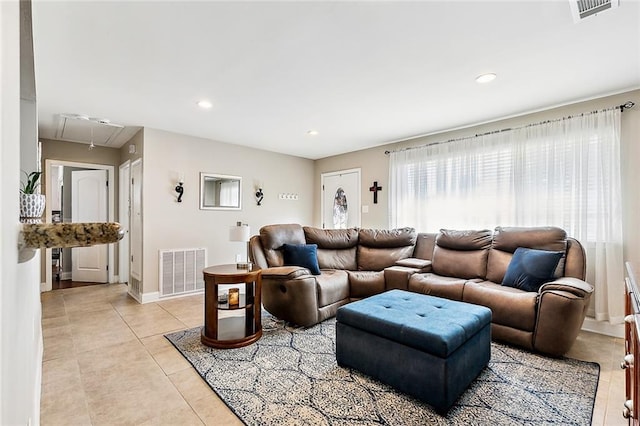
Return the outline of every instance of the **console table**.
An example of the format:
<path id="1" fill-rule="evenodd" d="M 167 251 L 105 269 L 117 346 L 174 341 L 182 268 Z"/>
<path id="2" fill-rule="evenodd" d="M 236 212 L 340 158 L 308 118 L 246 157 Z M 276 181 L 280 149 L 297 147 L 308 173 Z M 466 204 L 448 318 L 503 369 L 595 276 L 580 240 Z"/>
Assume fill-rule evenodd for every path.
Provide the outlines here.
<path id="1" fill-rule="evenodd" d="M 201 334 L 201 342 L 206 345 L 218 348 L 235 348 L 248 345 L 256 341 L 262 336 L 261 313 L 261 270 L 256 267 L 249 269 L 238 269 L 236 264 L 206 267 L 203 271 L 205 283 L 204 325 Z M 234 284 L 244 285 L 245 293 L 241 294 L 237 305 L 231 305 L 227 302 L 219 304 L 219 285 Z M 221 315 L 221 311 L 226 313 Z"/>
<path id="2" fill-rule="evenodd" d="M 638 279 L 640 278 L 640 265 L 633 262 L 627 262 L 626 267 L 625 290 L 626 294 L 625 301 L 625 355 L 620 367 L 625 369 L 625 400 L 623 410 L 623 416 L 629 420 L 629 424 L 635 426 L 640 425 L 640 421 L 637 412 L 640 408 L 639 403 L 639 395 L 638 386 L 640 383 L 640 369 L 635 366 L 635 359 L 640 356 L 640 288 Z"/>

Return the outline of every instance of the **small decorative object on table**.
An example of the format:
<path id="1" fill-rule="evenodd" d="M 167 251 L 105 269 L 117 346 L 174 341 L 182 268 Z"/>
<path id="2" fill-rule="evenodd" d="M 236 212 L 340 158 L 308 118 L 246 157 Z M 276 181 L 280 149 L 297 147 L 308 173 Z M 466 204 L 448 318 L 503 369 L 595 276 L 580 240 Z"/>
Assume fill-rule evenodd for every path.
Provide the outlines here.
<path id="1" fill-rule="evenodd" d="M 228 299 L 228 294 L 225 292 L 221 292 L 218 296 L 218 302 L 219 304 L 223 304 L 227 303 Z"/>
<path id="2" fill-rule="evenodd" d="M 239 304 L 239 288 L 230 288 L 228 292 L 228 300 L 229 306 L 238 306 Z"/>

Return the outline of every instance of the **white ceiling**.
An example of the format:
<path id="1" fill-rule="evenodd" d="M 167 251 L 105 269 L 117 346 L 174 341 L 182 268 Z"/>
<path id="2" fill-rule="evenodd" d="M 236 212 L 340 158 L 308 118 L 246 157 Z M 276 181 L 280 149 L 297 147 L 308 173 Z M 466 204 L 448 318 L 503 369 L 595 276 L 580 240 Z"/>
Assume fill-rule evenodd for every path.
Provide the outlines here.
<path id="1" fill-rule="evenodd" d="M 416 136 L 479 123 L 640 87 L 640 1 L 622 0 L 619 7 L 574 24 L 568 0 L 545 1 L 305 2 L 194 2 L 172 1 L 102 2 L 33 0 L 33 14 L 36 85 L 41 138 L 59 138 L 60 114 L 78 114 L 107 119 L 127 127 L 110 146 L 120 146 L 138 127 L 150 127 L 225 142 L 315 159 Z M 475 77 L 486 72 L 497 72 L 498 78 L 485 86 L 475 82 Z M 214 107 L 205 111 L 195 104 L 202 99 L 210 100 Z M 319 131 L 317 136 L 306 135 L 310 129 Z"/>

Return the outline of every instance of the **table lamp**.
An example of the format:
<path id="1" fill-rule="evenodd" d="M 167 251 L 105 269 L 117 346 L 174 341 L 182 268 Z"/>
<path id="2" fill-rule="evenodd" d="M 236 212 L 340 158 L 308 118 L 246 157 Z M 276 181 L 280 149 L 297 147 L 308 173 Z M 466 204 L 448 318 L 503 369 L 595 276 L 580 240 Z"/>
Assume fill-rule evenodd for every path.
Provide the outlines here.
<path id="1" fill-rule="evenodd" d="M 236 266 L 239 269 L 251 269 L 252 265 L 250 261 L 249 253 L 249 249 L 250 228 L 248 224 L 242 224 L 241 222 L 237 222 L 235 226 L 230 227 L 229 238 L 230 241 L 239 242 L 245 242 L 247 247 L 247 253 L 246 262 L 237 262 Z"/>

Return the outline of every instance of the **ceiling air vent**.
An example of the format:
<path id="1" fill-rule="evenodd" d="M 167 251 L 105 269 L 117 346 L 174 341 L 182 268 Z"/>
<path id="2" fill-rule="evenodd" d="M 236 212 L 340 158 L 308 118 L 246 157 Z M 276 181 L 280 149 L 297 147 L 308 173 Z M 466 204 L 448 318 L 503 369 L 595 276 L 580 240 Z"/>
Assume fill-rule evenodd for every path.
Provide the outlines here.
<path id="1" fill-rule="evenodd" d="M 113 123 L 106 119 L 90 117 L 79 114 L 59 114 L 59 120 L 55 138 L 58 139 L 75 142 L 88 143 L 92 142 L 96 145 L 110 146 L 123 130 L 124 126 Z"/>
<path id="2" fill-rule="evenodd" d="M 571 11 L 575 22 L 579 22 L 584 19 L 610 9 L 618 7 L 619 3 L 619 0 L 570 0 Z"/>

